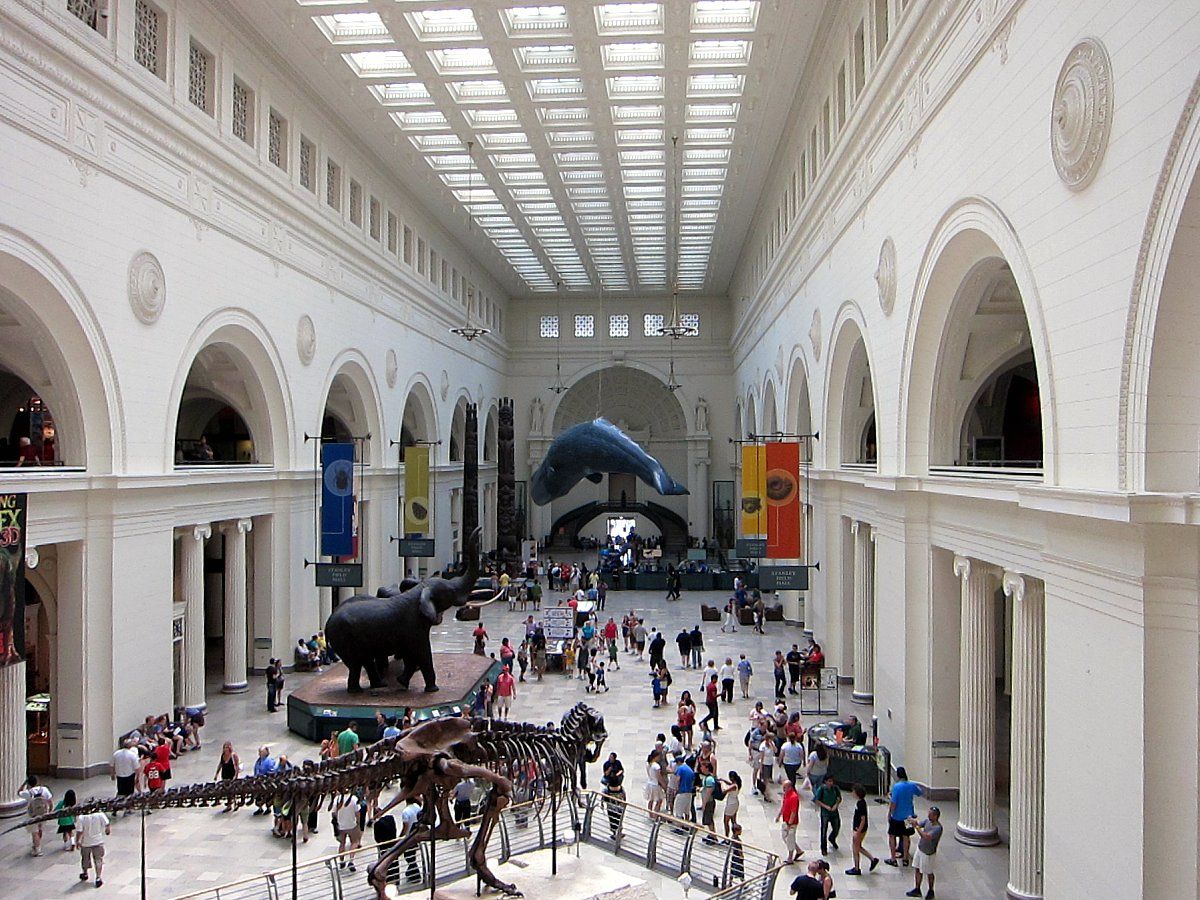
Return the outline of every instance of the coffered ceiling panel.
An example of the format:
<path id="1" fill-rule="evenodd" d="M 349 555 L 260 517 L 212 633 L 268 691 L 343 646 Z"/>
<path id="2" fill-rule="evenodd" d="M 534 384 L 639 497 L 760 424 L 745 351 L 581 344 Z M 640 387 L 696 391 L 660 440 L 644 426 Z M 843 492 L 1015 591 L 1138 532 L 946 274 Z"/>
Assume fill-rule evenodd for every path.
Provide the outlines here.
<path id="1" fill-rule="evenodd" d="M 535 6 L 503 0 L 274 0 L 239 6 L 239 12 L 348 121 L 426 205 L 516 296 L 563 289 L 659 296 L 678 290 L 724 294 L 800 79 L 824 3 L 811 0 L 671 0 L 609 3 L 573 0 Z"/>

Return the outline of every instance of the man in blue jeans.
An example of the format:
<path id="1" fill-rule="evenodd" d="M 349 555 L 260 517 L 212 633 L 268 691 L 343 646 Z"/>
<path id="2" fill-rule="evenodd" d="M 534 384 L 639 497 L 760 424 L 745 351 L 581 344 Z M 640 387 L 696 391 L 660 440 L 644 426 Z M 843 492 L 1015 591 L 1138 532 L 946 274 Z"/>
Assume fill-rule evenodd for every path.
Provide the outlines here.
<path id="1" fill-rule="evenodd" d="M 913 799 L 924 794 L 919 785 L 909 781 L 904 767 L 897 767 L 896 780 L 891 789 L 888 818 L 888 829 L 890 858 L 884 861 L 893 868 L 899 865 L 898 859 L 906 866 L 910 864 L 910 838 L 913 832 L 907 821 L 915 816 Z"/>

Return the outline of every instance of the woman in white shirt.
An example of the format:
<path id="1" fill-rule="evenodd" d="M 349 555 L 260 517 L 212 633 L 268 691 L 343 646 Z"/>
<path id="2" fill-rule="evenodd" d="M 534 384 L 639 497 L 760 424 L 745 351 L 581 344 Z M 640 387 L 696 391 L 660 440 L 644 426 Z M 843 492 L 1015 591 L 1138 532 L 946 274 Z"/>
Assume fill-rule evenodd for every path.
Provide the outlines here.
<path id="1" fill-rule="evenodd" d="M 720 781 L 724 794 L 725 804 L 723 810 L 724 834 L 728 839 L 732 830 L 737 824 L 737 817 L 740 807 L 740 792 L 742 785 L 742 779 L 736 771 L 730 770 L 728 774 L 728 779 L 721 779 Z"/>
<path id="2" fill-rule="evenodd" d="M 652 812 L 657 812 L 661 810 L 665 799 L 665 774 L 663 770 L 662 757 L 661 753 L 656 750 L 649 754 L 646 767 L 647 777 L 644 792 L 648 809 Z"/>

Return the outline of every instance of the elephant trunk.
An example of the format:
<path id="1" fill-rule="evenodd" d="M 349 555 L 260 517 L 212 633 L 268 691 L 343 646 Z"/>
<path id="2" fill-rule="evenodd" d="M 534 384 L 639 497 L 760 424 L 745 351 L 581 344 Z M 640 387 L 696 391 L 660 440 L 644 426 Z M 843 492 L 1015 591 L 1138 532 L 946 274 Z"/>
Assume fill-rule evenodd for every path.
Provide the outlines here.
<path id="1" fill-rule="evenodd" d="M 454 606 L 465 606 L 479 574 L 480 544 L 481 540 L 482 528 L 477 526 L 468 537 L 466 548 L 464 554 L 466 561 L 466 569 L 462 574 L 449 580 L 454 596 Z"/>

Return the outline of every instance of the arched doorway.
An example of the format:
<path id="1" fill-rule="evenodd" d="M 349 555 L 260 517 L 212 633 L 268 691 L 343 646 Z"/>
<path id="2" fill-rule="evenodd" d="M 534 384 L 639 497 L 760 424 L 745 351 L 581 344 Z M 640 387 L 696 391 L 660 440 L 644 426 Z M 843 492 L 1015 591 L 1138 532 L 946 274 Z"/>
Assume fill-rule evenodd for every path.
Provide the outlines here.
<path id="1" fill-rule="evenodd" d="M 267 396 L 253 364 L 237 345 L 223 341 L 212 341 L 197 353 L 186 378 L 177 415 L 174 444 L 175 466 L 185 466 L 269 464 L 272 460 L 271 424 Z"/>
<path id="2" fill-rule="evenodd" d="M 553 413 L 552 433 L 557 436 L 569 427 L 600 417 L 608 419 L 664 466 L 685 487 L 689 474 L 686 416 L 678 398 L 654 374 L 629 366 L 611 366 L 584 375 L 563 394 Z M 684 522 L 683 539 L 687 536 L 688 496 L 663 497 L 631 475 L 608 475 L 598 485 L 584 479 L 567 494 L 550 504 L 551 521 L 557 521 L 570 511 L 594 503 L 615 504 L 622 509 L 638 503 L 655 503 Z M 557 541 L 562 537 L 555 529 L 551 537 Z"/>
<path id="3" fill-rule="evenodd" d="M 837 333 L 830 356 L 828 391 L 825 405 L 826 425 L 822 432 L 827 442 L 826 459 L 828 465 L 851 468 L 874 469 L 878 466 L 879 451 L 878 430 L 876 423 L 876 401 L 871 365 L 864 337 L 857 323 L 846 317 Z"/>

